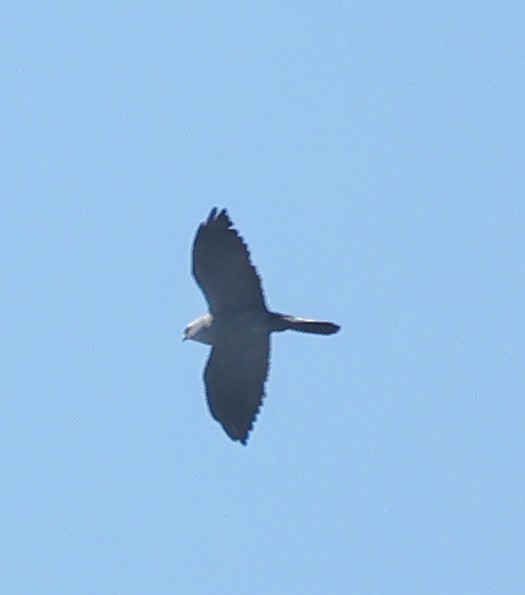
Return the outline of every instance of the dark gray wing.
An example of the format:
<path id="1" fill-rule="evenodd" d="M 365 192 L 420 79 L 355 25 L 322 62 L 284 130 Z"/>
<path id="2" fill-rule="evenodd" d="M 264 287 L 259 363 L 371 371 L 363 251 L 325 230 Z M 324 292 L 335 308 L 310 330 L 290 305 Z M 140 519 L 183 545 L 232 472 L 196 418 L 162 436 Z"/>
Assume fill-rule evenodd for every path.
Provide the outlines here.
<path id="1" fill-rule="evenodd" d="M 212 416 L 219 421 L 231 439 L 246 443 L 264 396 L 264 384 L 268 373 L 270 341 L 268 334 L 258 336 L 255 340 L 249 336 L 238 338 L 234 341 L 221 341 L 215 344 L 211 352 L 204 374 L 208 405 Z"/>
<path id="2" fill-rule="evenodd" d="M 194 239 L 192 272 L 198 284 L 201 288 L 205 296 L 212 314 L 232 311 L 262 309 L 266 309 L 260 278 L 250 260 L 250 255 L 246 245 L 235 229 L 224 208 L 219 214 L 214 207 L 205 223 L 201 224 Z"/>

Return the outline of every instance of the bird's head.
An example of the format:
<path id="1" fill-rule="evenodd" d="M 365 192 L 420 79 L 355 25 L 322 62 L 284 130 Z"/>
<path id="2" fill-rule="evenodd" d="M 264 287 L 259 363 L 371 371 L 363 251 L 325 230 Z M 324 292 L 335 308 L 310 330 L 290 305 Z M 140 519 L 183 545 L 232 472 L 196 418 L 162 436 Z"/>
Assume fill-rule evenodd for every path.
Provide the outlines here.
<path id="1" fill-rule="evenodd" d="M 183 337 L 183 341 L 187 340 L 191 340 L 210 345 L 213 345 L 213 336 L 212 331 L 213 317 L 211 314 L 207 314 L 196 319 L 185 327 Z"/>

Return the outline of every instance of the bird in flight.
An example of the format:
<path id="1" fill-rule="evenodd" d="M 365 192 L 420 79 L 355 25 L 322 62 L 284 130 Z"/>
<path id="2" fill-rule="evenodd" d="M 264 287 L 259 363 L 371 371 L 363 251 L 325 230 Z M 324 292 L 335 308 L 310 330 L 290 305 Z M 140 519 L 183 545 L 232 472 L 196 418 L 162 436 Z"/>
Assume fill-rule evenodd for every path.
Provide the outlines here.
<path id="1" fill-rule="evenodd" d="M 231 439 L 246 444 L 264 397 L 264 387 L 269 367 L 270 343 L 270 333 L 288 330 L 324 335 L 336 333 L 341 327 L 333 323 L 300 318 L 269 311 L 266 305 L 259 275 L 251 262 L 249 250 L 235 228 L 225 209 L 213 208 L 206 221 L 199 226 L 193 243 L 192 272 L 208 303 L 209 313 L 196 319 L 185 328 L 183 338 L 203 343 L 212 347 L 203 376 L 210 413 L 222 426 Z"/>

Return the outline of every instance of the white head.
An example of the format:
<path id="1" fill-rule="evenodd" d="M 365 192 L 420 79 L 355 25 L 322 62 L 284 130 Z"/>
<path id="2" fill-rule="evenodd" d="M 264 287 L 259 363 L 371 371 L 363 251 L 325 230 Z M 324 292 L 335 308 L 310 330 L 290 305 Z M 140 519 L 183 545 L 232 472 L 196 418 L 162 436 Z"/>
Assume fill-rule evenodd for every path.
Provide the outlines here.
<path id="1" fill-rule="evenodd" d="M 183 340 L 191 340 L 210 345 L 213 345 L 213 317 L 211 314 L 207 314 L 196 319 L 186 326 L 184 330 Z"/>

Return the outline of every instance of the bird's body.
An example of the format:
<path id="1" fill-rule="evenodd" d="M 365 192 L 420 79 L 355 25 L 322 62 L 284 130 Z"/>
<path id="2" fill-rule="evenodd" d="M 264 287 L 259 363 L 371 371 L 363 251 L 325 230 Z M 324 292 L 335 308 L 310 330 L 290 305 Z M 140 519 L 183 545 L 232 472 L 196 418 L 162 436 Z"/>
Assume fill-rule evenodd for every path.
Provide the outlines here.
<path id="1" fill-rule="evenodd" d="M 209 313 L 195 320 L 185 328 L 184 338 L 211 345 L 212 349 L 204 374 L 208 404 L 212 416 L 219 421 L 231 439 L 246 443 L 264 396 L 264 385 L 268 373 L 270 348 L 270 333 L 289 330 L 318 334 L 333 334 L 339 330 L 339 326 L 332 323 L 298 318 L 269 311 L 266 306 L 260 279 L 250 260 L 248 249 L 236 231 L 225 210 L 212 209 L 207 221 L 199 226 L 193 245 L 193 262 L 192 271 L 208 302 Z"/>

